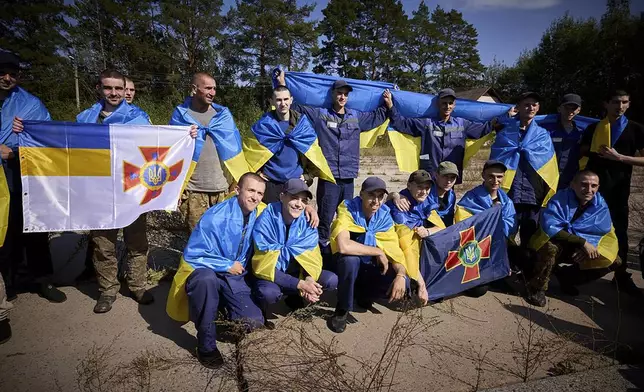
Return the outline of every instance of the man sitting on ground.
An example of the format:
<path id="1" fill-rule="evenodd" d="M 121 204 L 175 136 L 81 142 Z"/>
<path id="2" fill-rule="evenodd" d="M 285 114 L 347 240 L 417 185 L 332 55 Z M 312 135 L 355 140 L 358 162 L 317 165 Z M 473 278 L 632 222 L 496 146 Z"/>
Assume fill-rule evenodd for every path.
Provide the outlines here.
<path id="1" fill-rule="evenodd" d="M 338 277 L 333 273 L 322 269 L 322 258 L 318 243 L 318 230 L 309 226 L 303 212 L 313 197 L 303 179 L 289 179 L 284 185 L 279 202 L 270 203 L 258 220 L 253 232 L 253 239 L 255 251 L 252 260 L 253 272 L 258 279 L 255 286 L 256 295 L 265 313 L 268 306 L 279 301 L 283 293 L 287 294 L 286 302 L 289 307 L 296 309 L 304 306 L 304 300 L 310 303 L 316 303 L 324 291 L 337 289 Z"/>
<path id="2" fill-rule="evenodd" d="M 194 321 L 197 331 L 198 344 L 197 357 L 205 367 L 214 368 L 223 365 L 223 359 L 216 345 L 216 322 L 220 305 L 227 310 L 230 319 L 243 321 L 249 329 L 263 325 L 264 319 L 261 311 L 251 298 L 251 290 L 245 279 L 251 251 L 251 234 L 259 213 L 258 206 L 262 199 L 265 188 L 264 180 L 258 175 L 251 172 L 242 175 L 236 187 L 237 195 L 215 205 L 206 211 L 191 234 L 168 296 L 167 312 L 170 317 L 178 321 Z"/>
<path id="3" fill-rule="evenodd" d="M 408 275 L 418 282 L 418 297 L 424 305 L 428 300 L 428 294 L 424 280 L 420 272 L 420 250 L 421 240 L 438 231 L 445 228 L 445 224 L 437 212 L 438 203 L 429 197 L 431 190 L 435 187 L 429 173 L 424 170 L 418 170 L 410 175 L 406 188 L 399 193 L 399 199 L 404 199 L 410 201 L 410 207 L 405 211 L 398 208 L 392 199 L 386 202 L 391 211 L 392 217 L 395 223 L 395 228 L 399 238 L 399 244 L 405 255 Z"/>
<path id="4" fill-rule="evenodd" d="M 617 238 L 611 220 L 609 209 L 603 197 L 597 193 L 600 184 L 598 175 L 590 170 L 583 170 L 576 174 L 569 188 L 560 191 L 550 200 L 540 216 L 540 229 L 530 241 L 530 247 L 537 250 L 537 260 L 528 283 L 526 301 L 535 306 L 543 307 L 546 303 L 545 293 L 552 272 L 556 275 L 563 292 L 572 295 L 577 295 L 578 291 L 575 286 L 601 278 L 621 264 L 618 254 Z M 568 263 L 572 261 L 572 266 L 560 266 L 559 263 Z"/>
<path id="5" fill-rule="evenodd" d="M 345 330 L 349 312 L 353 310 L 354 292 L 360 306 L 369 309 L 373 299 L 385 293 L 389 294 L 389 302 L 401 299 L 405 296 L 408 286 L 405 257 L 400 247 L 389 208 L 384 203 L 387 192 L 385 182 L 378 177 L 369 177 L 363 182 L 359 196 L 342 202 L 338 207 L 336 220 L 332 224 L 331 237 L 331 248 L 336 257 L 338 280 L 338 300 L 334 315 L 328 321 L 329 328 L 338 334 Z"/>

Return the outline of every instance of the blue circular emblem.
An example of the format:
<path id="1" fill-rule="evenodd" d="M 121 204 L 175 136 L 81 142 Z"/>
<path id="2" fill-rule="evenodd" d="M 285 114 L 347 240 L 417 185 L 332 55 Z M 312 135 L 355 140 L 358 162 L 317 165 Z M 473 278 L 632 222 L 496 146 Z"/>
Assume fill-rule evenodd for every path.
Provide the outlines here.
<path id="1" fill-rule="evenodd" d="M 458 257 L 464 266 L 471 267 L 477 265 L 479 261 L 481 256 L 481 252 L 477 241 L 469 241 L 460 248 L 458 255 Z"/>
<path id="2" fill-rule="evenodd" d="M 157 190 L 162 188 L 164 184 L 168 181 L 169 175 L 169 170 L 167 166 L 163 163 L 158 161 L 151 161 L 143 165 L 140 170 L 140 177 L 142 185 L 151 190 Z"/>

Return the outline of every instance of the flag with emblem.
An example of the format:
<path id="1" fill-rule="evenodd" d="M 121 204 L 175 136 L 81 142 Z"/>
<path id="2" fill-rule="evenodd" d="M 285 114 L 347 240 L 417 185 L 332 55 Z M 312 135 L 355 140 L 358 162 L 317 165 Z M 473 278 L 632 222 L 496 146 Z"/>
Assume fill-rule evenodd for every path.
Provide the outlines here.
<path id="1" fill-rule="evenodd" d="M 440 231 L 424 240 L 421 252 L 420 268 L 428 290 L 430 300 L 452 296 L 468 289 L 500 279 L 509 275 L 510 270 L 507 252 L 507 247 L 502 216 L 502 209 L 498 207 L 493 207 Z"/>
<path id="2" fill-rule="evenodd" d="M 195 140 L 190 137 L 187 126 L 171 126 L 96 124 L 24 121 L 25 130 L 19 136 L 19 147 L 23 192 L 24 232 L 40 232 L 121 228 L 129 225 L 142 213 L 154 210 L 176 210 L 179 197 L 195 148 Z"/>

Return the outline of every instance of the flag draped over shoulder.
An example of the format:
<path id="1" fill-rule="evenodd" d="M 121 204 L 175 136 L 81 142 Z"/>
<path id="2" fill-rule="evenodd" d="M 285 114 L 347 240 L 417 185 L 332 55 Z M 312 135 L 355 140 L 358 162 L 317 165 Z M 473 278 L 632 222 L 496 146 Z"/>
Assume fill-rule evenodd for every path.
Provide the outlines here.
<path id="1" fill-rule="evenodd" d="M 455 224 L 427 238 L 423 243 L 421 250 L 421 273 L 425 281 L 430 300 L 452 296 L 468 289 L 500 279 L 511 274 L 508 260 L 506 240 L 503 230 L 502 209 L 498 207 L 494 207 L 473 216 L 461 222 Z"/>
<path id="2" fill-rule="evenodd" d="M 502 185 L 503 190 L 508 192 L 512 184 L 521 158 L 527 159 L 528 162 L 546 184 L 548 191 L 543 201 L 543 207 L 555 193 L 558 185 L 559 175 L 555 151 L 548 131 L 538 126 L 535 120 L 531 122 L 522 139 L 521 137 L 518 120 L 513 119 L 502 132 L 498 133 L 495 141 L 491 148 L 490 159 L 497 160 L 503 163 L 507 168 Z"/>
<path id="3" fill-rule="evenodd" d="M 357 241 L 365 245 L 378 247 L 385 253 L 391 262 L 400 264 L 406 267 L 406 260 L 404 254 L 400 248 L 398 236 L 395 231 L 394 224 L 390 214 L 390 209 L 385 205 L 381 206 L 371 218 L 368 224 L 362 210 L 362 199 L 358 196 L 350 200 L 344 200 L 338 207 L 336 219 L 332 223 L 330 239 L 331 248 L 333 253 L 338 253 L 337 236 L 344 231 L 361 234 Z"/>
<path id="4" fill-rule="evenodd" d="M 456 205 L 455 216 L 455 221 L 460 222 L 474 215 L 482 212 L 492 207 L 493 203 L 490 194 L 483 185 L 479 185 L 466 193 Z M 505 237 L 509 237 L 516 232 L 517 227 L 516 214 L 514 205 L 505 192 L 500 188 L 497 193 L 501 206 L 504 231 Z"/>
<path id="5" fill-rule="evenodd" d="M 286 234 L 286 229 L 281 210 L 282 202 L 276 202 L 268 205 L 258 220 L 253 231 L 254 253 L 252 259 L 253 273 L 260 279 L 274 281 L 275 269 L 285 272 L 293 258 L 314 280 L 318 279 L 322 270 L 322 258 L 318 243 L 319 238 L 317 229 L 310 228 L 303 213 L 293 221 L 288 231 L 288 240 Z"/>
<path id="6" fill-rule="evenodd" d="M 628 124 L 628 119 L 622 115 L 613 123 L 610 123 L 607 117 L 603 118 L 597 125 L 593 134 L 590 148 L 590 152 L 598 153 L 602 144 L 612 148 Z M 588 162 L 588 157 L 586 156 L 580 159 L 580 169 L 584 169 Z"/>
<path id="7" fill-rule="evenodd" d="M 399 193 L 410 201 L 411 207 L 409 211 L 402 211 L 398 209 L 392 201 L 387 203 L 391 210 L 391 214 L 395 224 L 395 230 L 398 236 L 400 246 L 405 256 L 409 276 L 415 279 L 418 275 L 419 271 L 420 248 L 422 239 L 412 230 L 417 227 L 423 227 L 425 219 L 440 229 L 445 229 L 445 225 L 437 211 L 439 206 L 436 200 L 429 197 L 420 204 L 415 200 L 407 189 Z"/>
<path id="8" fill-rule="evenodd" d="M 550 200 L 545 209 L 540 212 L 540 228 L 530 240 L 529 246 L 534 249 L 539 249 L 552 237 L 562 230 L 583 238 L 598 249 L 601 257 L 593 260 L 586 260 L 580 264 L 581 269 L 604 268 L 612 264 L 616 259 L 618 251 L 618 245 L 607 204 L 601 195 L 597 193 L 587 208 L 578 218 L 573 221 L 574 215 L 579 206 L 574 190 L 567 188 L 560 191 Z"/>
<path id="9" fill-rule="evenodd" d="M 24 121 L 24 130 L 19 136 L 23 196 L 24 232 L 39 232 L 108 229 L 124 227 L 132 223 L 142 213 L 153 210 L 176 210 L 182 184 L 186 175 L 187 164 L 192 156 L 195 144 L 186 127 L 140 125 L 94 124 Z"/>
<path id="10" fill-rule="evenodd" d="M 265 163 L 269 161 L 271 157 L 282 149 L 285 143 L 290 143 L 297 151 L 305 156 L 318 170 L 320 179 L 335 183 L 335 180 L 319 145 L 317 135 L 307 116 L 302 116 L 295 127 L 287 134 L 280 128 L 279 124 L 273 117 L 271 113 L 266 113 L 251 127 L 252 135 L 244 139 L 243 145 L 245 156 L 247 160 L 250 171 L 255 172 L 259 171 Z"/>
<path id="11" fill-rule="evenodd" d="M 239 261 L 243 266 L 247 267 L 251 251 L 251 245 L 252 231 L 259 213 L 257 209 L 250 213 L 246 226 L 244 228 L 244 216 L 238 201 L 237 197 L 232 197 L 208 209 L 191 234 L 171 286 L 166 306 L 166 311 L 170 317 L 178 321 L 188 321 L 188 300 L 185 288 L 186 282 L 193 270 L 200 268 L 208 268 L 216 272 L 225 273 L 231 268 L 235 261 Z M 234 275 L 226 279 L 235 293 L 237 279 Z"/>
<path id="12" fill-rule="evenodd" d="M 143 125 L 148 125 L 151 123 L 148 115 L 143 110 L 136 106 L 128 104 L 124 99 L 117 107 L 115 111 L 103 120 L 103 124 L 120 124 Z M 100 100 L 89 108 L 78 114 L 76 120 L 80 123 L 91 123 L 96 124 L 98 121 L 100 113 L 104 106 L 104 101 Z"/>
<path id="13" fill-rule="evenodd" d="M 249 171 L 245 156 L 243 151 L 241 137 L 229 109 L 223 106 L 213 103 L 212 106 L 217 112 L 210 121 L 208 127 L 204 127 L 188 113 L 190 107 L 190 103 L 192 98 L 188 97 L 183 104 L 177 106 L 172 114 L 170 121 L 170 125 L 197 125 L 200 130 L 197 143 L 187 179 L 190 178 L 198 161 L 202 146 L 205 140 L 205 134 L 209 135 L 213 140 L 220 160 L 223 162 L 226 169 L 237 182 L 243 174 Z"/>
<path id="14" fill-rule="evenodd" d="M 10 196 L 7 182 L 5 174 L 3 168 L 0 172 L 0 247 L 3 246 L 8 226 L 9 208 Z"/>

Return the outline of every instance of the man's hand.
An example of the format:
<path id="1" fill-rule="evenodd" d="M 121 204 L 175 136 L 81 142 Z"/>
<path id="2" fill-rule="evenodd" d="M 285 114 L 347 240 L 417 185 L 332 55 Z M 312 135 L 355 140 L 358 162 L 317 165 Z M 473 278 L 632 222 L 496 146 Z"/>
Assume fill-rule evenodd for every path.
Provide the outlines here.
<path id="1" fill-rule="evenodd" d="M 263 180 L 268 182 L 269 180 L 265 174 L 264 174 L 262 170 L 260 170 L 255 174 L 258 174 Z"/>
<path id="2" fill-rule="evenodd" d="M 239 261 L 235 261 L 232 266 L 228 269 L 228 272 L 233 275 L 241 275 L 245 270 L 241 263 Z"/>
<path id="3" fill-rule="evenodd" d="M 380 255 L 376 256 L 376 260 L 377 262 L 380 266 L 381 275 L 385 275 L 388 269 L 389 262 L 387 257 L 383 251 L 380 251 Z"/>
<path id="4" fill-rule="evenodd" d="M 301 291 L 302 297 L 311 302 L 317 302 L 322 294 L 323 293 L 322 286 L 318 283 L 311 277 L 307 276 L 304 280 L 300 280 L 298 284 L 297 289 Z"/>
<path id="5" fill-rule="evenodd" d="M 277 78 L 278 85 L 285 86 L 286 86 L 285 77 L 285 72 L 282 70 L 281 69 L 279 75 L 277 75 L 276 80 Z"/>
<path id="6" fill-rule="evenodd" d="M 518 114 L 518 110 L 517 110 L 516 106 L 514 106 L 510 108 L 507 113 L 509 118 L 511 118 L 517 115 Z"/>
<path id="7" fill-rule="evenodd" d="M 393 102 L 392 95 L 389 89 L 385 89 L 383 93 L 383 97 L 385 105 L 388 108 L 386 109 L 391 109 L 393 106 Z"/>
<path id="8" fill-rule="evenodd" d="M 198 129 L 197 125 L 194 125 L 194 124 L 190 126 L 190 128 L 189 132 L 190 136 L 194 139 L 196 139 L 198 135 Z"/>
<path id="9" fill-rule="evenodd" d="M 411 209 L 411 204 L 409 200 L 405 197 L 396 192 L 392 194 L 393 198 L 393 202 L 394 204 L 400 211 L 407 212 Z"/>
<path id="10" fill-rule="evenodd" d="M 14 157 L 14 153 L 12 149 L 7 146 L 3 144 L 1 145 L 0 146 L 0 155 L 3 160 L 13 159 Z"/>
<path id="11" fill-rule="evenodd" d="M 591 260 L 594 259 L 598 258 L 600 255 L 596 247 L 591 244 L 587 241 L 583 244 L 583 249 L 585 253 Z"/>
<path id="12" fill-rule="evenodd" d="M 413 229 L 416 234 L 421 238 L 423 239 L 431 235 L 430 231 L 427 228 L 420 226 L 418 226 Z"/>
<path id="13" fill-rule="evenodd" d="M 13 124 L 12 128 L 13 132 L 19 133 L 23 131 L 24 129 L 23 122 L 22 118 L 16 117 L 14 117 Z"/>
<path id="14" fill-rule="evenodd" d="M 495 118 L 490 121 L 491 127 L 494 131 L 499 131 L 504 129 L 505 125 L 499 122 L 498 119 L 499 118 Z"/>
<path id="15" fill-rule="evenodd" d="M 406 279 L 404 275 L 400 274 L 395 277 L 395 278 L 390 287 L 387 293 L 389 296 L 389 303 L 399 300 L 403 299 L 406 289 Z"/>
<path id="16" fill-rule="evenodd" d="M 614 148 L 610 148 L 606 145 L 602 145 L 599 151 L 599 155 L 603 158 L 615 161 L 622 161 L 622 155 L 617 152 Z"/>
<path id="17" fill-rule="evenodd" d="M 311 228 L 317 228 L 319 224 L 319 217 L 317 212 L 313 206 L 307 205 L 304 210 L 305 216 L 305 217 Z"/>
<path id="18" fill-rule="evenodd" d="M 428 293 L 426 288 L 423 283 L 423 285 L 419 287 L 418 293 L 418 297 L 420 300 L 423 306 L 427 304 L 428 302 Z"/>

